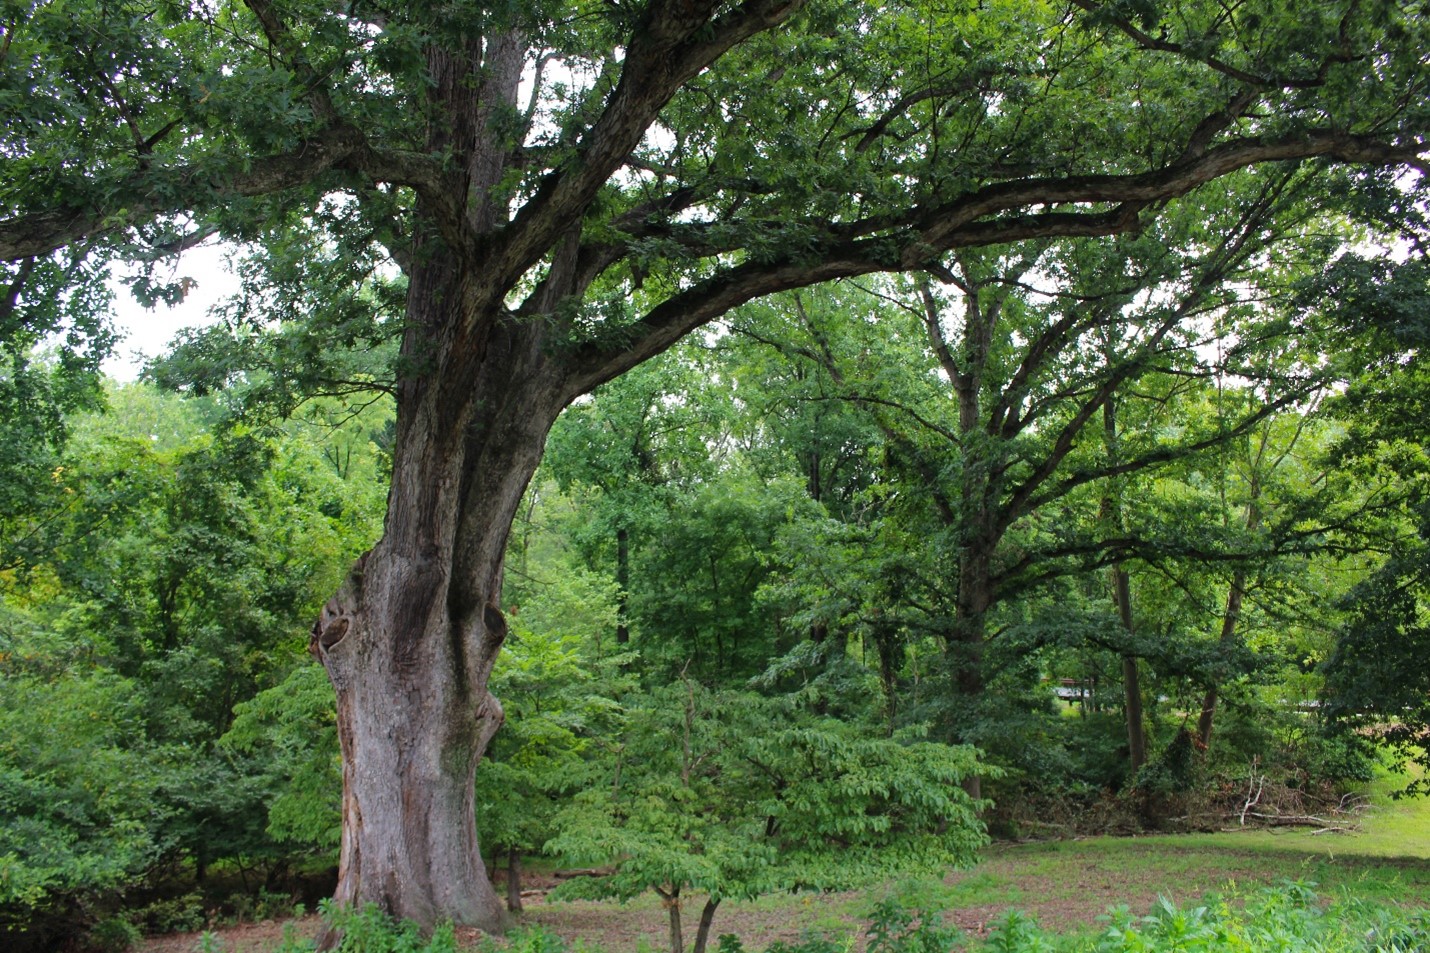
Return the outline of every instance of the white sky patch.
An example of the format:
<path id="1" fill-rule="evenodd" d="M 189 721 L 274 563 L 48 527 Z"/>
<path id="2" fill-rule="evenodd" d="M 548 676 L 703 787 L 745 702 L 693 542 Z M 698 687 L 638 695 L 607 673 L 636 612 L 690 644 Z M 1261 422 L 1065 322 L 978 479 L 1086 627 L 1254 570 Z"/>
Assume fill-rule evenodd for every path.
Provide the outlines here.
<path id="1" fill-rule="evenodd" d="M 146 360 L 167 353 L 175 335 L 184 328 L 209 326 L 215 322 L 212 309 L 236 292 L 240 284 L 227 262 L 234 246 L 218 243 L 203 245 L 184 253 L 178 260 L 159 268 L 156 279 L 175 281 L 190 278 L 193 283 L 183 301 L 172 307 L 162 304 L 148 310 L 136 300 L 121 278 L 132 271 L 119 266 L 111 283 L 114 291 L 113 314 L 115 327 L 123 336 L 114 353 L 103 365 L 104 372 L 111 378 L 125 382 L 136 380 Z"/>

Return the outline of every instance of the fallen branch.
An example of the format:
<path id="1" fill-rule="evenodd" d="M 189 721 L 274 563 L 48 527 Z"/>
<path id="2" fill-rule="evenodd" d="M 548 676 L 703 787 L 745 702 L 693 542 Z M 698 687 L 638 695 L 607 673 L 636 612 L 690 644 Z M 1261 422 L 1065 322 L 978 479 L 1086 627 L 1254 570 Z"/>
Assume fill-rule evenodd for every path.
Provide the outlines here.
<path id="1" fill-rule="evenodd" d="M 1335 825 L 1325 818 L 1312 815 L 1282 815 L 1253 812 L 1243 812 L 1242 817 L 1251 816 L 1271 826 L 1313 826 L 1329 828 Z"/>
<path id="2" fill-rule="evenodd" d="M 555 871 L 552 876 L 559 880 L 573 879 L 580 877 L 593 877 L 608 876 L 614 872 L 613 868 L 607 867 L 605 868 L 585 868 Z"/>
<path id="3" fill-rule="evenodd" d="M 1239 821 L 1241 826 L 1245 826 L 1245 821 L 1250 808 L 1257 805 L 1261 799 L 1265 786 L 1265 776 L 1257 777 L 1255 773 L 1256 762 L 1254 759 L 1249 779 L 1248 796 L 1243 805 Z"/>

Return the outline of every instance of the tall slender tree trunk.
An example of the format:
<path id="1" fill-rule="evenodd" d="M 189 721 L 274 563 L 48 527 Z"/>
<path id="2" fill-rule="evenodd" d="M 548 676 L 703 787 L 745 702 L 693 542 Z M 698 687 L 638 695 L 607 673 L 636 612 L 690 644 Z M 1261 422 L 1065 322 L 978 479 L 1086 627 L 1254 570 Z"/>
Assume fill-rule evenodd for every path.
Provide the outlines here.
<path id="1" fill-rule="evenodd" d="M 896 729 L 898 709 L 898 679 L 901 643 L 897 632 L 891 625 L 877 625 L 872 634 L 878 659 L 880 683 L 884 699 L 886 730 L 891 737 Z"/>
<path id="2" fill-rule="evenodd" d="M 617 545 L 616 578 L 618 587 L 616 641 L 619 646 L 626 646 L 630 641 L 629 618 L 629 596 L 630 574 L 629 532 L 624 526 L 617 529 L 616 537 Z"/>
<path id="3" fill-rule="evenodd" d="M 684 948 L 679 887 L 674 887 L 669 893 L 661 892 L 662 901 L 667 908 L 668 916 L 670 949 L 671 953 L 684 953 Z"/>
<path id="4" fill-rule="evenodd" d="M 1218 643 L 1221 649 L 1230 648 L 1235 642 L 1247 587 L 1247 572 L 1239 566 L 1234 572 L 1228 591 Z M 1214 680 L 1206 689 L 1198 719 L 1197 739 L 1203 752 L 1209 748 L 1216 711 L 1219 704 L 1219 685 Z M 1252 533 L 1261 526 L 1260 481 L 1254 472 L 1249 487 L 1249 499 L 1245 522 L 1246 529 Z"/>
<path id="5" fill-rule="evenodd" d="M 1129 776 L 1134 779 L 1146 761 L 1146 740 L 1139 672 L 1137 657 L 1129 652 L 1122 652 L 1121 658 L 1124 692 L 1124 707 L 1129 755 Z M 1130 576 L 1120 560 L 1113 564 L 1110 573 L 1114 600 L 1124 630 L 1130 639 L 1135 632 L 1130 589 Z M 1115 461 L 1118 455 L 1118 437 L 1115 395 L 1109 395 L 1103 405 L 1103 436 L 1109 459 Z M 1122 529 L 1122 515 L 1115 493 L 1115 487 L 1109 486 L 1101 505 L 1103 521 L 1112 529 L 1120 533 Z"/>
<path id="6" fill-rule="evenodd" d="M 523 909 L 521 894 L 521 851 L 519 847 L 513 845 L 508 848 L 507 857 L 506 900 L 508 913 L 521 913 Z"/>
<path id="7" fill-rule="evenodd" d="M 1137 657 L 1129 653 L 1123 653 L 1121 659 L 1124 689 L 1124 707 L 1129 749 L 1129 763 L 1130 775 L 1134 778 L 1146 762 L 1146 747 L 1139 667 Z M 1130 577 L 1120 563 L 1113 566 L 1111 572 L 1115 596 L 1122 624 L 1130 637 L 1134 633 L 1130 591 Z"/>
<path id="8" fill-rule="evenodd" d="M 1236 569 L 1227 596 L 1218 645 L 1223 648 L 1228 648 L 1234 643 L 1244 600 L 1246 575 L 1242 569 Z M 1205 750 L 1209 747 L 1212 735 L 1214 719 L 1219 702 L 1219 685 L 1214 682 L 1208 686 L 1204 695 L 1198 721 L 1197 736 L 1200 747 Z"/>

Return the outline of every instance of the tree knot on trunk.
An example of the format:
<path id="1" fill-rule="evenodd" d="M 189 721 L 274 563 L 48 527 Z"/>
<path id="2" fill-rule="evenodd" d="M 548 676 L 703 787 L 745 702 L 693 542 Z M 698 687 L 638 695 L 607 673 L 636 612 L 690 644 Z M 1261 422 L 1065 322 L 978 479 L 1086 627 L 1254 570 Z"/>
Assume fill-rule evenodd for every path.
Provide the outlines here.
<path id="1" fill-rule="evenodd" d="M 479 652 L 480 664 L 488 671 L 507 637 L 509 629 L 504 615 L 495 603 L 489 603 L 483 608 L 482 619 L 484 633 L 480 643 Z"/>
<path id="2" fill-rule="evenodd" d="M 504 642 L 508 633 L 508 627 L 504 615 L 496 605 L 490 603 L 483 608 L 483 622 L 486 630 L 488 642 L 492 645 L 492 653 Z"/>
<path id="3" fill-rule="evenodd" d="M 364 553 L 358 560 L 337 592 L 324 605 L 310 631 L 309 651 L 321 661 L 328 652 L 342 642 L 354 624 L 354 619 L 361 601 L 363 570 L 368 553 Z"/>

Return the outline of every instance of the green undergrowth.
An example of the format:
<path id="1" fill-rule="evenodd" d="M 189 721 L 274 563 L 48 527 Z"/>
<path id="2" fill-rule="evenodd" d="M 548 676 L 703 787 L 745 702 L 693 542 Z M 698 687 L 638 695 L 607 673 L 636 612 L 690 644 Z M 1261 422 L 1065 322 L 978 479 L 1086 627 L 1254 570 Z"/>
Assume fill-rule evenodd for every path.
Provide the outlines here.
<path id="1" fill-rule="evenodd" d="M 1285 884 L 1244 898 L 1233 896 L 1212 898 L 1200 904 L 1180 906 L 1163 897 L 1145 915 L 1137 916 L 1124 906 L 1111 910 L 1091 934 L 1056 935 L 1041 929 L 1035 921 L 1014 911 L 995 924 L 987 939 L 968 948 L 979 953 L 1293 953 L 1408 953 L 1430 950 L 1430 921 L 1423 912 L 1351 897 L 1323 906 L 1308 884 Z"/>

